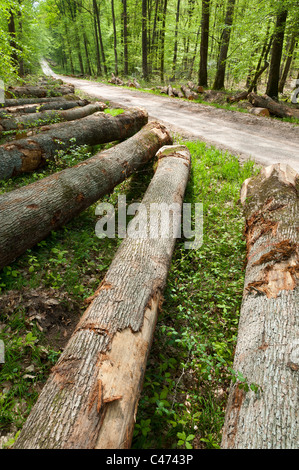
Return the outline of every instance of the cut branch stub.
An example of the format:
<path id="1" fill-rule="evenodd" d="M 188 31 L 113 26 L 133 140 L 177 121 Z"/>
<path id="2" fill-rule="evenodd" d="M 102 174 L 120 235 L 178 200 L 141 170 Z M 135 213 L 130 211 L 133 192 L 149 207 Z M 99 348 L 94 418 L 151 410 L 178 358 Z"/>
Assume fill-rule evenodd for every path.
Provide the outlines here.
<path id="1" fill-rule="evenodd" d="M 0 196 L 0 269 L 9 263 L 47 236 L 52 230 L 56 230 L 113 189 L 118 184 L 149 161 L 155 154 L 161 146 L 172 142 L 170 135 L 165 127 L 156 122 L 151 122 L 131 138 L 117 145 L 106 151 L 101 152 L 79 164 L 24 187 L 7 193 Z"/>
<path id="2" fill-rule="evenodd" d="M 120 246 L 110 267 L 92 302 L 86 311 L 53 370 L 14 447 L 19 448 L 86 448 L 117 449 L 130 447 L 138 402 L 141 390 L 146 363 L 152 340 L 157 318 L 158 307 L 166 281 L 176 240 L 172 237 L 141 238 L 128 236 Z M 169 207 L 175 203 L 181 208 L 190 170 L 190 155 L 187 148 L 176 150 L 174 146 L 171 155 L 159 159 L 157 169 L 142 201 L 145 211 L 141 209 L 131 222 L 132 226 L 146 227 L 147 234 L 151 233 L 150 220 L 151 203 L 165 204 Z"/>
<path id="3" fill-rule="evenodd" d="M 233 371 L 241 372 L 247 383 L 249 391 L 240 388 L 241 384 L 237 382 L 232 384 L 227 407 L 222 444 L 222 448 L 298 448 L 298 397 L 299 387 L 298 380 L 299 358 L 298 305 L 299 294 L 298 283 L 299 274 L 298 225 L 299 220 L 298 211 L 299 175 L 287 165 L 275 164 L 263 169 L 259 175 L 244 182 L 241 193 L 241 199 L 246 219 L 247 264 L 243 297 Z"/>
<path id="4" fill-rule="evenodd" d="M 21 173 L 33 171 L 50 160 L 54 158 L 55 153 L 59 150 L 66 150 L 76 143 L 77 146 L 84 145 L 96 145 L 123 139 L 131 136 L 141 129 L 148 121 L 148 116 L 145 110 L 131 108 L 130 111 L 114 116 L 100 112 L 94 113 L 93 115 L 71 122 L 53 125 L 45 131 L 26 139 L 15 140 L 0 146 L 0 157 L 1 161 L 0 174 L 0 179 L 9 178 Z"/>

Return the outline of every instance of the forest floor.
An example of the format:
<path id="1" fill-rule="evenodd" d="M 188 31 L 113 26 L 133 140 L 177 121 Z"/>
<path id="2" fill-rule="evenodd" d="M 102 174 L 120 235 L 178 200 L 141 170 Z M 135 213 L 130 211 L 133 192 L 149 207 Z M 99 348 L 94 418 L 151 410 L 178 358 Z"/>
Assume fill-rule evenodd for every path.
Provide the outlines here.
<path id="1" fill-rule="evenodd" d="M 299 172 L 299 134 L 297 125 L 272 119 L 224 109 L 217 108 L 176 98 L 172 98 L 151 94 L 141 91 L 133 90 L 88 80 L 54 74 L 48 64 L 44 62 L 42 66 L 44 73 L 64 80 L 75 85 L 76 89 L 103 101 L 109 100 L 111 106 L 130 107 L 141 107 L 146 109 L 151 119 L 157 119 L 165 124 L 173 133 L 177 133 L 187 140 L 200 140 L 213 145 L 219 149 L 228 151 L 242 160 L 250 158 L 262 165 L 267 165 L 280 162 L 288 164 Z"/>

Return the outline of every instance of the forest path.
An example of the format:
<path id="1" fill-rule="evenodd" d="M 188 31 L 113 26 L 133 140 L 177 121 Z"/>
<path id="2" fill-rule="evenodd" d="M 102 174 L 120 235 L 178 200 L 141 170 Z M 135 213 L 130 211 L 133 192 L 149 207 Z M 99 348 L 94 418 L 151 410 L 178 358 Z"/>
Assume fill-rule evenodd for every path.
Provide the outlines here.
<path id="1" fill-rule="evenodd" d="M 60 78 L 66 82 L 74 84 L 76 88 L 103 101 L 109 100 L 111 104 L 123 107 L 144 107 L 148 112 L 150 119 L 156 119 L 162 122 L 172 131 L 187 139 L 192 140 L 198 139 L 214 145 L 223 150 L 227 150 L 242 160 L 250 158 L 262 165 L 268 165 L 279 162 L 289 164 L 299 173 L 299 127 L 292 124 L 263 117 L 254 116 L 250 114 L 216 108 L 206 105 L 198 104 L 164 96 L 159 96 L 152 94 L 87 80 L 58 75 L 53 72 L 46 62 L 42 62 L 42 66 L 45 74 Z"/>

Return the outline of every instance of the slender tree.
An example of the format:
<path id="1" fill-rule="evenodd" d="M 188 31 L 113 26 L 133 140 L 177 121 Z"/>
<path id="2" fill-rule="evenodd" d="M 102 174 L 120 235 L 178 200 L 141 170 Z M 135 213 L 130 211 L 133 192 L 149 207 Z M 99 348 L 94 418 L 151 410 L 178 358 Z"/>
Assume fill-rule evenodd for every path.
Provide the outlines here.
<path id="1" fill-rule="evenodd" d="M 295 31 L 291 38 L 290 45 L 288 49 L 286 61 L 280 78 L 279 83 L 278 89 L 279 93 L 283 93 L 283 91 L 293 58 L 295 48 L 297 40 Z"/>
<path id="2" fill-rule="evenodd" d="M 217 68 L 215 80 L 214 82 L 213 89 L 216 90 L 224 88 L 226 65 L 228 51 L 230 39 L 231 32 L 231 28 L 233 23 L 234 9 L 236 0 L 228 0 L 225 21 L 225 25 L 222 33 L 220 49 Z"/>
<path id="3" fill-rule="evenodd" d="M 173 79 L 175 79 L 176 68 L 177 62 L 178 40 L 178 29 L 180 14 L 180 4 L 181 0 L 177 0 L 176 19 L 175 33 L 174 40 L 174 47 L 173 64 L 172 69 Z"/>
<path id="4" fill-rule="evenodd" d="M 200 86 L 208 86 L 208 74 L 207 69 L 208 55 L 209 33 L 210 9 L 210 0 L 202 0 L 202 6 L 201 29 L 201 33 L 200 56 L 200 62 L 198 82 Z"/>
<path id="5" fill-rule="evenodd" d="M 142 0 L 142 67 L 143 77 L 146 81 L 148 78 L 148 43 L 147 22 L 147 0 Z"/>
<path id="6" fill-rule="evenodd" d="M 114 39 L 114 50 L 115 68 L 115 75 L 118 76 L 118 63 L 117 44 L 117 35 L 116 28 L 115 13 L 114 4 L 114 0 L 111 0 L 112 19 L 113 23 Z"/>
<path id="7" fill-rule="evenodd" d="M 163 10 L 162 17 L 161 37 L 161 48 L 160 73 L 160 77 L 162 83 L 164 80 L 164 75 L 165 55 L 165 36 L 166 18 L 167 10 L 168 0 L 164 0 Z"/>
<path id="8" fill-rule="evenodd" d="M 129 72 L 129 68 L 128 47 L 128 23 L 127 4 L 127 0 L 122 0 L 123 6 L 123 42 L 124 70 L 124 75 L 127 76 Z"/>

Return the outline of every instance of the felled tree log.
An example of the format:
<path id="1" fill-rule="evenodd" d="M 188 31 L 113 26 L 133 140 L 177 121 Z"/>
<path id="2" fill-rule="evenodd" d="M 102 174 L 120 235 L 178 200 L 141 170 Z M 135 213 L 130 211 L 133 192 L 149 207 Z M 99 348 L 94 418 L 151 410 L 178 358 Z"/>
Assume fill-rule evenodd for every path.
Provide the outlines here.
<path id="1" fill-rule="evenodd" d="M 231 96 L 227 98 L 227 102 L 230 103 L 238 102 L 242 100 L 246 100 L 248 95 L 248 91 L 244 91 L 242 92 L 237 94 L 233 96 Z"/>
<path id="2" fill-rule="evenodd" d="M 85 106 L 89 103 L 87 100 L 67 101 L 60 100 L 46 103 L 36 104 L 6 108 L 0 112 L 0 118 L 3 119 L 12 114 L 30 114 L 44 111 L 49 110 L 66 110 L 74 108 L 78 106 Z"/>
<path id="3" fill-rule="evenodd" d="M 38 125 L 38 126 L 42 126 L 54 119 L 58 119 L 61 121 L 71 121 L 81 119 L 94 113 L 100 111 L 102 111 L 108 107 L 105 103 L 98 102 L 81 107 L 67 110 L 53 110 L 32 114 L 23 115 L 16 117 L 12 119 L 4 119 L 0 120 L 0 132 L 5 131 L 13 130 L 22 129 Z"/>
<path id="4" fill-rule="evenodd" d="M 22 254 L 27 249 L 33 246 L 48 235 L 51 231 L 59 228 L 110 191 L 118 184 L 151 159 L 160 147 L 171 142 L 171 138 L 165 127 L 154 122 L 148 124 L 139 132 L 129 139 L 73 167 L 54 174 L 37 182 L 0 196 L 0 269 Z"/>
<path id="5" fill-rule="evenodd" d="M 270 113 L 268 109 L 267 108 L 263 108 L 255 107 L 250 109 L 250 113 L 255 115 L 267 117 L 270 117 Z"/>
<path id="6" fill-rule="evenodd" d="M 67 100 L 72 101 L 78 101 L 78 96 L 71 94 L 69 95 L 65 95 L 62 97 L 57 97 L 35 98 L 29 98 L 9 99 L 5 99 L 4 103 L 0 104 L 0 109 L 2 108 L 20 106 L 31 104 L 35 104 L 51 102 L 60 100 L 61 101 Z"/>
<path id="7" fill-rule="evenodd" d="M 146 111 L 139 109 L 135 109 L 116 116 L 103 113 L 95 113 L 91 116 L 86 117 L 76 121 L 52 125 L 49 130 L 35 135 L 25 139 L 15 140 L 0 146 L 0 179 L 9 178 L 21 173 L 33 171 L 53 158 L 55 154 L 58 150 L 66 150 L 75 143 L 79 146 L 82 145 L 96 145 L 123 139 L 131 136 L 137 132 L 141 127 L 147 123 L 148 117 Z"/>
<path id="8" fill-rule="evenodd" d="M 28 96 L 40 98 L 48 96 L 53 96 L 69 94 L 73 94 L 75 90 L 74 85 L 70 84 L 66 85 L 60 85 L 50 90 L 49 87 L 39 86 L 27 86 L 13 87 L 9 87 L 5 93 L 5 98 L 11 98 L 24 96 Z"/>
<path id="9" fill-rule="evenodd" d="M 181 89 L 186 99 L 187 98 L 189 100 L 197 100 L 199 98 L 197 93 L 196 93 L 192 91 L 187 87 L 183 85 L 182 84 Z"/>
<path id="10" fill-rule="evenodd" d="M 223 448 L 277 449 L 298 448 L 298 416 L 299 408 L 298 397 L 299 391 L 298 374 L 299 366 L 298 303 L 299 297 L 298 280 L 299 276 L 298 229 L 299 218 L 298 213 L 299 175 L 287 165 L 275 164 L 262 170 L 259 176 L 246 180 L 242 186 L 241 199 L 246 219 L 247 264 L 243 297 L 233 369 L 245 378 L 231 385 L 226 414 L 222 443 Z"/>
<path id="11" fill-rule="evenodd" d="M 167 88 L 167 92 L 168 96 L 173 97 L 175 96 L 174 93 L 172 86 L 169 84 Z"/>
<path id="12" fill-rule="evenodd" d="M 16 442 L 15 448 L 108 449 L 130 448 L 135 419 L 145 369 L 157 318 L 157 312 L 166 281 L 175 244 L 175 238 L 170 237 L 140 238 L 127 237 L 121 245 L 103 281 L 96 292 L 93 300 L 83 316 L 54 368 Z M 170 205 L 176 203 L 181 209 L 190 167 L 190 156 L 188 148 L 174 147 L 172 156 L 165 155 L 161 152 L 156 173 L 147 190 L 142 202 L 146 210 L 139 211 L 132 223 L 146 228 L 146 233 L 150 234 L 149 219 L 150 204 L 157 203 Z"/>
<path id="13" fill-rule="evenodd" d="M 121 86 L 125 84 L 124 83 L 120 78 L 115 76 L 113 72 L 111 78 L 109 81 L 109 83 L 110 83 Z"/>
<path id="14" fill-rule="evenodd" d="M 129 87 L 136 88 L 138 89 L 142 87 L 140 85 L 137 81 L 135 77 L 132 82 L 130 79 L 127 83 L 128 88 Z"/>
<path id="15" fill-rule="evenodd" d="M 277 102 L 268 96 L 266 95 L 261 96 L 251 92 L 248 96 L 249 101 L 251 102 L 253 106 L 258 107 L 267 108 L 270 112 L 270 113 L 282 118 L 287 117 L 291 117 L 299 119 L 299 110 L 293 109 L 287 106 Z"/>

